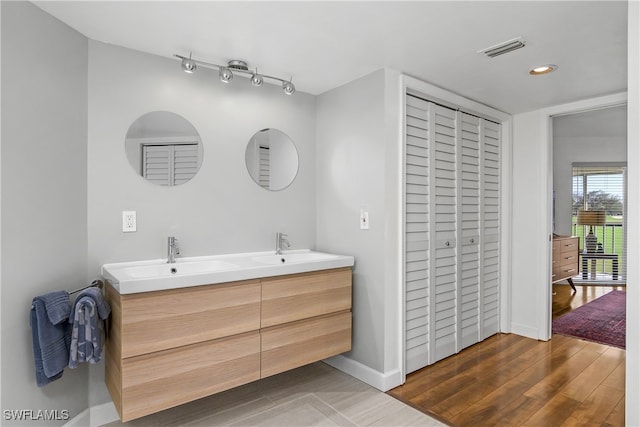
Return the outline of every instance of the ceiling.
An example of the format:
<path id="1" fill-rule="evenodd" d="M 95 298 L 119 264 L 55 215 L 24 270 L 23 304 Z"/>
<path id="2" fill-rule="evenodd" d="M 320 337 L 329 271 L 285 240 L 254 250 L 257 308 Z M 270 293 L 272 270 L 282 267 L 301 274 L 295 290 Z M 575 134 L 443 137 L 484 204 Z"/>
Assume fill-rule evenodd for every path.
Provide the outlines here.
<path id="1" fill-rule="evenodd" d="M 220 64 L 232 59 L 244 60 L 264 73 L 293 79 L 298 91 L 320 94 L 384 67 L 392 68 L 509 113 L 517 113 L 627 90 L 627 1 L 603 1 L 302 1 L 275 2 L 213 1 L 34 1 L 36 5 L 91 39 L 167 57 L 193 52 L 193 58 Z M 491 59 L 477 51 L 520 36 L 526 43 L 525 48 Z M 559 68 L 553 73 L 535 77 L 528 74 L 528 69 L 541 64 L 556 64 Z"/>

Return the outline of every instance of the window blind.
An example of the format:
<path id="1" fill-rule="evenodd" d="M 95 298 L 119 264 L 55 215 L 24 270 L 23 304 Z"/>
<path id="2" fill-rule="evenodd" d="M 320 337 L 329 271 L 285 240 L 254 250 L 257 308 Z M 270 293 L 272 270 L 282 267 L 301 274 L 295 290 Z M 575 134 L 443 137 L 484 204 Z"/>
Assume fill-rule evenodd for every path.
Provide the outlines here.
<path id="1" fill-rule="evenodd" d="M 579 210 L 603 210 L 606 214 L 606 222 L 604 226 L 597 226 L 593 227 L 599 245 L 597 250 L 605 253 L 618 255 L 619 275 L 618 280 L 623 280 L 626 273 L 626 164 L 583 164 L 573 163 L 572 168 L 572 192 L 573 196 L 572 213 L 572 234 L 580 237 L 581 250 L 584 250 L 584 236 L 589 233 L 589 226 L 577 225 L 577 214 Z M 613 269 L 612 260 L 597 260 L 595 281 L 611 281 L 613 277 Z M 590 274 L 588 280 L 594 280 Z"/>

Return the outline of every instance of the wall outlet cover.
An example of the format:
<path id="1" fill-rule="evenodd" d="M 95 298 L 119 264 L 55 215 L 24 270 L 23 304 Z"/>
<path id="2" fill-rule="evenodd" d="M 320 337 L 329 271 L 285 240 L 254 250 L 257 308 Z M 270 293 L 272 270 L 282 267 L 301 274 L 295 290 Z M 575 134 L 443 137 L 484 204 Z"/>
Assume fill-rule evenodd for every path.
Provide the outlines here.
<path id="1" fill-rule="evenodd" d="M 136 232 L 137 226 L 136 215 L 136 211 L 122 211 L 122 232 Z"/>

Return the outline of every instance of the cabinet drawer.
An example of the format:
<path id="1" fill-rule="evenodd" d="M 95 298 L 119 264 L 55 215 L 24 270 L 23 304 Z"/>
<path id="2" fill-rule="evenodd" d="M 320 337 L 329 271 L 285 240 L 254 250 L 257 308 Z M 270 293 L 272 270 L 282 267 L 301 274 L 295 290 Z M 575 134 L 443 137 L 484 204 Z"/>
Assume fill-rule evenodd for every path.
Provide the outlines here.
<path id="1" fill-rule="evenodd" d="M 351 312 L 343 312 L 301 321 L 290 324 L 273 327 L 262 331 L 261 374 L 262 378 L 295 368 L 351 350 Z"/>
<path id="2" fill-rule="evenodd" d="M 260 378 L 260 336 L 258 331 L 230 338 L 226 338 L 130 358 L 122 360 L 122 398 L 121 419 L 125 421 L 143 416 L 247 383 Z"/>
<path id="3" fill-rule="evenodd" d="M 263 328 L 303 319 L 350 309 L 351 305 L 351 268 L 328 270 L 319 272 L 307 273 L 262 280 L 262 290 L 261 327 Z"/>
<path id="4" fill-rule="evenodd" d="M 121 306 L 121 356 L 124 358 L 210 340 L 250 331 L 257 331 L 260 327 L 260 282 L 258 280 L 217 285 L 203 286 L 136 294 L 119 295 Z"/>

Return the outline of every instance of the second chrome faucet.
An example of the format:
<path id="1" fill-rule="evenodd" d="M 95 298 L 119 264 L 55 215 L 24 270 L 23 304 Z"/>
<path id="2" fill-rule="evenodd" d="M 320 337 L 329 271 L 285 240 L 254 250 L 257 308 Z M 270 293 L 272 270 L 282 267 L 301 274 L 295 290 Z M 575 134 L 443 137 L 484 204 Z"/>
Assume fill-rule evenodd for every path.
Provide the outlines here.
<path id="1" fill-rule="evenodd" d="M 167 253 L 167 263 L 175 263 L 175 256 L 180 254 L 180 253 L 177 241 L 179 240 L 172 236 L 170 236 L 169 238 L 168 236 Z"/>
<path id="2" fill-rule="evenodd" d="M 288 236 L 285 234 L 277 231 L 276 236 L 276 254 L 279 255 L 282 253 L 282 249 L 286 244 L 286 248 L 290 248 L 290 244 L 287 238 Z"/>

